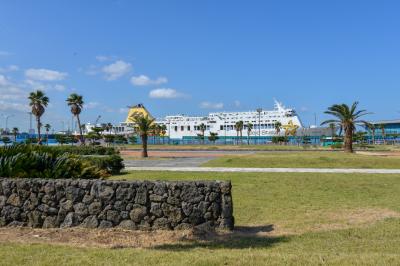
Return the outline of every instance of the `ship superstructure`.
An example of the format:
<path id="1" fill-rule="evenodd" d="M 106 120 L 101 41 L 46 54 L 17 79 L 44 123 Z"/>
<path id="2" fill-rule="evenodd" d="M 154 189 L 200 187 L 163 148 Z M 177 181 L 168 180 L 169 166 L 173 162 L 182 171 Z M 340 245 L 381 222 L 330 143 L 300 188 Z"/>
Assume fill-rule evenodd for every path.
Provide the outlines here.
<path id="1" fill-rule="evenodd" d="M 204 135 L 207 136 L 211 133 L 215 133 L 222 137 L 232 137 L 237 136 L 238 132 L 235 126 L 238 121 L 243 121 L 243 135 L 247 135 L 248 129 L 247 125 L 252 123 L 252 129 L 249 136 L 265 136 L 284 135 L 285 129 L 281 131 L 277 130 L 275 125 L 278 121 L 287 130 L 291 128 L 303 132 L 303 126 L 300 119 L 295 110 L 291 108 L 287 108 L 281 103 L 275 100 L 274 109 L 268 110 L 258 109 L 254 111 L 240 112 L 219 112 L 211 113 L 207 116 L 189 116 L 181 115 L 167 116 L 161 120 L 157 120 L 157 123 L 166 125 L 168 136 L 172 139 L 180 139 L 188 137 L 195 137 L 202 133 L 204 127 Z"/>

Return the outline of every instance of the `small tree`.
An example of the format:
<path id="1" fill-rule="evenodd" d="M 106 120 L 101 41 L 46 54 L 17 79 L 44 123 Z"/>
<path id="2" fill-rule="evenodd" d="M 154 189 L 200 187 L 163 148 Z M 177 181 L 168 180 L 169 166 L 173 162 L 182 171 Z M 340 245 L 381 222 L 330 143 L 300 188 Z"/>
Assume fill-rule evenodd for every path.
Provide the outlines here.
<path id="1" fill-rule="evenodd" d="M 276 131 L 276 135 L 279 135 L 281 130 L 282 125 L 281 122 L 277 121 L 276 121 L 274 125 L 275 131 Z"/>
<path id="2" fill-rule="evenodd" d="M 15 126 L 12 130 L 12 133 L 14 137 L 14 142 L 17 142 L 17 136 L 19 132 L 19 129 L 16 127 Z"/>
<path id="3" fill-rule="evenodd" d="M 148 141 L 148 136 L 153 129 L 154 125 L 154 119 L 150 118 L 149 117 L 148 115 L 144 116 L 140 114 L 133 114 L 132 118 L 135 124 L 135 128 L 136 132 L 140 135 L 142 143 L 142 157 L 146 158 L 148 155 L 147 147 Z"/>
<path id="4" fill-rule="evenodd" d="M 45 124 L 44 129 L 45 127 L 46 133 L 46 142 L 48 146 L 48 139 L 49 133 L 51 126 L 50 124 Z"/>
<path id="5" fill-rule="evenodd" d="M 205 132 L 207 127 L 206 126 L 204 123 L 202 123 L 199 125 L 199 129 L 201 133 L 201 139 L 203 144 L 204 144 Z M 199 134 L 198 135 L 199 137 Z"/>
<path id="6" fill-rule="evenodd" d="M 336 117 L 336 119 L 332 119 L 324 121 L 321 125 L 328 124 L 332 123 L 340 127 L 340 132 L 343 128 L 344 132 L 344 148 L 346 152 L 353 153 L 353 133 L 355 129 L 357 124 L 363 124 L 365 125 L 369 123 L 363 120 L 360 120 L 361 117 L 369 114 L 364 110 L 357 110 L 358 102 L 354 102 L 351 107 L 345 104 L 335 104 L 328 108 L 328 110 L 324 113 L 332 115 Z"/>
<path id="7" fill-rule="evenodd" d="M 242 137 L 243 125 L 244 127 L 243 121 L 238 121 L 237 123 L 236 121 L 235 128 L 237 132 L 237 137 L 238 139 L 237 144 L 239 144 L 239 138 L 240 136 L 240 141 L 242 144 Z"/>
<path id="8" fill-rule="evenodd" d="M 247 122 L 247 144 L 249 145 L 250 143 L 249 138 L 250 140 L 250 135 L 253 128 L 253 124 L 249 122 L 248 124 Z"/>
<path id="9" fill-rule="evenodd" d="M 218 134 L 216 133 L 210 132 L 210 136 L 209 134 L 208 139 L 209 141 L 214 143 L 215 145 L 215 141 L 219 139 Z"/>

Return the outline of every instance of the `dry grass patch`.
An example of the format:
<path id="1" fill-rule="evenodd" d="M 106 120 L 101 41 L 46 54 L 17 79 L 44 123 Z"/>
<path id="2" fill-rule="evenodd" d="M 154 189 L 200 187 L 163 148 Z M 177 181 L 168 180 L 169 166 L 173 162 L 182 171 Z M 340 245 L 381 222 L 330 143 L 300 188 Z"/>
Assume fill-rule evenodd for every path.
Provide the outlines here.
<path id="1" fill-rule="evenodd" d="M 92 247 L 115 248 L 133 247 L 136 248 L 145 248 L 174 243 L 184 240 L 189 240 L 194 238 L 192 231 L 135 231 L 119 229 L 89 229 L 81 228 L 59 229 L 37 229 L 21 227 L 8 227 L 6 228 L 0 228 L 0 243 L 31 243 L 54 244 L 67 245 L 77 247 Z"/>
<path id="2" fill-rule="evenodd" d="M 373 224 L 388 218 L 400 218 L 400 213 L 389 209 L 381 208 L 361 208 L 357 209 L 349 209 L 330 211 L 312 211 L 308 212 L 303 216 L 303 220 L 297 219 L 297 224 L 290 223 L 290 221 L 276 224 L 270 235 L 278 236 L 285 235 L 298 235 L 311 232 L 318 232 L 356 228 L 361 228 L 373 225 Z"/>

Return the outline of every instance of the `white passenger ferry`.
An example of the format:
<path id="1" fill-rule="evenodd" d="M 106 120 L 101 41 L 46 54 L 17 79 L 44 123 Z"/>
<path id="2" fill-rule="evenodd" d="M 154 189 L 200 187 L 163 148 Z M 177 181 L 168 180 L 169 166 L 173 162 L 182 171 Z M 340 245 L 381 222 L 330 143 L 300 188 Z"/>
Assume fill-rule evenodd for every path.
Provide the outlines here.
<path id="1" fill-rule="evenodd" d="M 275 100 L 274 110 L 264 110 L 260 108 L 254 111 L 240 112 L 221 112 L 211 113 L 206 116 L 191 116 L 179 115 L 167 116 L 163 119 L 157 121 L 158 124 L 164 124 L 167 128 L 167 133 L 170 139 L 181 139 L 197 137 L 201 132 L 201 125 L 204 124 L 205 131 L 203 135 L 207 136 L 211 133 L 216 133 L 220 137 L 235 137 L 239 134 L 235 126 L 238 121 L 243 121 L 243 127 L 242 134 L 244 137 L 248 134 L 252 137 L 264 137 L 280 135 L 295 135 L 300 136 L 304 135 L 313 136 L 329 135 L 329 129 L 315 127 L 305 128 L 295 110 L 291 108 L 287 108 L 281 103 Z M 252 124 L 252 130 L 248 131 L 248 124 Z M 281 125 L 278 130 L 276 126 L 277 122 Z"/>

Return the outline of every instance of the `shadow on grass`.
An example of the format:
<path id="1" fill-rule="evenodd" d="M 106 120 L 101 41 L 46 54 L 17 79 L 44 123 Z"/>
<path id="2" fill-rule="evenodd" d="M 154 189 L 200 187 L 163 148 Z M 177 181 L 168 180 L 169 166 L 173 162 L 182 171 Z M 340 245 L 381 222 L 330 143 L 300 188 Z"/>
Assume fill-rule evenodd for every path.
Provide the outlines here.
<path id="1" fill-rule="evenodd" d="M 231 232 L 208 232 L 204 235 L 197 236 L 197 239 L 184 240 L 180 243 L 168 244 L 152 247 L 152 249 L 174 251 L 186 251 L 197 248 L 222 249 L 236 249 L 259 248 L 268 248 L 279 243 L 289 241 L 289 237 L 285 236 L 268 236 L 266 233 L 273 231 L 273 225 L 267 225 L 265 226 L 241 226 L 235 227 L 235 230 Z"/>

